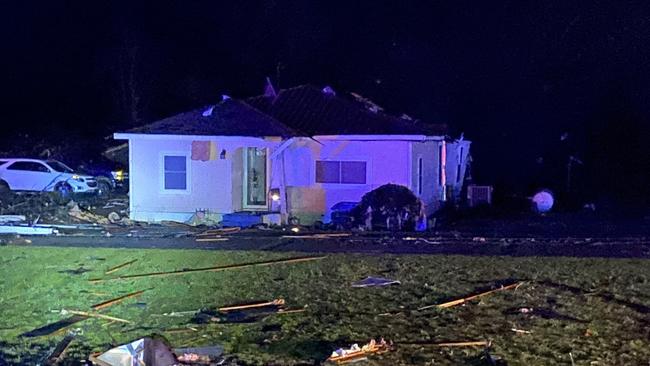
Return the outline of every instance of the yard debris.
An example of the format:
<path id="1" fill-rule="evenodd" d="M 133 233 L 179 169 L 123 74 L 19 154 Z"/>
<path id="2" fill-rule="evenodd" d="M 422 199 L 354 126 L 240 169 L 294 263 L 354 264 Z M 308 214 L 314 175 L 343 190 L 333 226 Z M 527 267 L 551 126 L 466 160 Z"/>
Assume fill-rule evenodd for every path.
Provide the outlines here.
<path id="1" fill-rule="evenodd" d="M 0 234 L 7 234 L 30 235 L 51 235 L 57 232 L 56 230 L 51 227 L 32 226 L 22 225 L 0 225 Z"/>
<path id="2" fill-rule="evenodd" d="M 104 225 L 111 223 L 108 218 L 98 215 L 86 210 L 82 210 L 79 205 L 73 201 L 71 201 L 71 206 L 68 210 L 68 215 L 74 218 L 84 222 L 99 224 Z"/>
<path id="3" fill-rule="evenodd" d="M 511 328 L 511 332 L 512 331 L 518 334 L 532 334 L 533 332 L 531 331 L 514 328 Z"/>
<path id="4" fill-rule="evenodd" d="M 392 341 L 389 345 L 382 337 L 378 343 L 375 339 L 371 339 L 370 342 L 360 347 L 355 343 L 349 349 L 340 348 L 332 352 L 331 356 L 326 360 L 328 361 L 335 362 L 339 364 L 359 361 L 367 358 L 367 356 L 375 354 L 381 354 L 390 351 L 392 348 Z"/>
<path id="5" fill-rule="evenodd" d="M 91 309 L 95 310 L 99 310 L 108 307 L 125 300 L 139 295 L 143 293 L 144 293 L 145 290 L 142 290 L 134 292 L 103 302 L 91 306 Z"/>
<path id="6" fill-rule="evenodd" d="M 396 284 L 401 284 L 401 282 L 397 280 L 392 280 L 384 278 L 379 277 L 375 277 L 369 276 L 362 280 L 352 283 L 352 287 L 358 288 L 373 287 L 386 286 Z"/>
<path id="7" fill-rule="evenodd" d="M 98 319 L 110 320 L 116 322 L 126 323 L 129 324 L 133 322 L 127 320 L 115 317 L 105 315 L 97 313 L 85 312 L 84 311 L 68 310 L 65 309 L 60 312 L 64 315 L 65 315 L 69 313 L 70 314 L 82 316 L 87 317 L 100 318 Z"/>
<path id="8" fill-rule="evenodd" d="M 193 364 L 209 364 L 218 360 L 223 355 L 224 349 L 222 346 L 207 346 L 205 347 L 175 348 L 173 349 L 173 353 L 177 355 L 177 360 L 181 362 Z"/>
<path id="9" fill-rule="evenodd" d="M 46 325 L 21 334 L 19 337 L 35 337 L 49 335 L 66 328 L 81 321 L 88 319 L 88 316 L 78 315 L 74 315 L 72 316 Z M 91 306 L 91 309 L 95 311 L 106 308 L 130 298 L 137 296 L 144 292 L 143 290 L 121 296 L 117 298 L 105 301 Z"/>
<path id="10" fill-rule="evenodd" d="M 440 308 L 447 308 L 463 304 L 469 301 L 474 300 L 479 298 L 493 293 L 511 289 L 516 289 L 524 283 L 522 282 L 516 282 L 511 284 L 487 291 L 459 299 L 447 302 L 440 304 L 430 305 L 418 308 L 419 311 L 424 310 L 435 307 Z"/>
<path id="11" fill-rule="evenodd" d="M 89 360 L 97 365 L 104 366 L 132 366 L 136 365 L 157 366 L 168 366 L 177 364 L 177 360 L 170 348 L 166 343 L 159 339 L 154 339 L 146 337 L 111 349 L 99 355 L 90 355 Z"/>
<path id="12" fill-rule="evenodd" d="M 24 222 L 27 220 L 25 215 L 0 215 L 0 224 L 13 223 L 20 222 Z"/>
<path id="13" fill-rule="evenodd" d="M 285 305 L 285 299 L 277 299 L 267 302 L 261 302 L 249 304 L 229 306 L 227 307 L 222 307 L 217 310 L 224 312 L 230 311 L 256 308 L 273 306 L 276 307 L 281 307 Z"/>
<path id="14" fill-rule="evenodd" d="M 300 257 L 257 262 L 220 266 L 197 268 L 193 268 L 170 271 L 155 272 L 120 276 L 112 278 L 100 279 L 92 279 L 88 282 L 95 283 L 99 283 L 109 281 L 129 279 L 149 277 L 162 277 L 174 275 L 181 275 L 190 273 L 205 272 L 214 272 L 260 266 L 268 266 L 278 264 L 283 264 L 303 262 L 325 259 L 327 256 L 315 256 L 313 257 Z"/>
<path id="15" fill-rule="evenodd" d="M 228 228 L 215 229 L 207 230 L 201 233 L 197 234 L 197 236 L 209 236 L 222 235 L 235 233 L 241 231 L 241 227 L 226 227 Z"/>
<path id="16" fill-rule="evenodd" d="M 325 239 L 343 237 L 348 237 L 352 235 L 351 233 L 317 233 L 319 234 L 303 235 L 284 235 L 280 237 L 282 238 L 301 239 Z"/>
<path id="17" fill-rule="evenodd" d="M 138 259 L 134 259 L 130 261 L 129 261 L 113 267 L 109 268 L 105 273 L 106 274 L 110 274 L 115 272 L 127 266 L 136 262 L 137 260 Z"/>
<path id="18" fill-rule="evenodd" d="M 546 308 L 540 307 L 536 308 L 530 307 L 521 307 L 519 308 L 512 308 L 506 309 L 503 313 L 507 315 L 517 315 L 534 316 L 538 316 L 544 319 L 552 319 L 585 323 L 588 321 L 579 319 L 572 316 L 559 313 L 554 310 L 550 308 Z"/>
<path id="19" fill-rule="evenodd" d="M 76 336 L 76 333 L 70 332 L 59 342 L 58 342 L 56 346 L 47 358 L 46 365 L 55 365 L 59 363 L 63 358 L 69 346 Z"/>
<path id="20" fill-rule="evenodd" d="M 199 242 L 213 242 L 224 241 L 228 241 L 229 239 L 230 238 L 218 237 L 214 237 L 210 238 L 198 238 L 194 241 Z"/>
<path id="21" fill-rule="evenodd" d="M 292 312 L 296 312 L 296 310 L 287 310 L 285 307 L 285 299 L 276 299 L 271 301 L 258 302 L 228 306 L 219 308 L 216 311 L 208 309 L 203 309 L 196 313 L 192 320 L 195 323 L 208 323 L 212 322 L 227 323 L 248 323 L 255 322 L 273 314 Z M 298 309 L 298 311 L 304 311 L 304 309 Z"/>
<path id="22" fill-rule="evenodd" d="M 441 347 L 487 347 L 491 345 L 491 342 L 487 341 L 465 341 L 461 342 L 449 342 L 437 343 L 433 344 L 434 346 Z"/>

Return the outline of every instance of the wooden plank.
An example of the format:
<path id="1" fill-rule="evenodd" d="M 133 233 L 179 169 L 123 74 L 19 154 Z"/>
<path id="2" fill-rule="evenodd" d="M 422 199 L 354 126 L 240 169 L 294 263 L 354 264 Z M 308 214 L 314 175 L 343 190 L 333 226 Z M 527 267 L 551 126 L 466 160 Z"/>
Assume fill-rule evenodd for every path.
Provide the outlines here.
<path id="1" fill-rule="evenodd" d="M 146 290 L 142 290 L 131 293 L 112 299 L 96 304 L 91 306 L 91 309 L 95 310 L 99 310 L 108 307 L 125 300 L 139 295 L 143 293 Z"/>
<path id="2" fill-rule="evenodd" d="M 523 282 L 519 282 L 504 286 L 477 294 L 455 300 L 447 302 L 440 304 L 429 305 L 421 307 L 416 310 L 424 310 L 435 307 L 440 308 L 447 308 L 459 305 L 478 298 L 497 292 L 516 288 L 520 286 Z"/>
<path id="3" fill-rule="evenodd" d="M 110 274 L 115 272 L 127 266 L 136 262 L 137 260 L 138 259 L 133 259 L 133 260 L 126 262 L 108 269 L 105 273 L 106 274 Z"/>
<path id="4" fill-rule="evenodd" d="M 92 279 L 88 281 L 91 283 L 100 283 L 109 281 L 124 280 L 151 277 L 161 277 L 177 275 L 182 275 L 191 273 L 206 272 L 214 272 L 260 266 L 269 266 L 277 264 L 284 264 L 295 263 L 319 260 L 326 258 L 326 256 L 317 256 L 315 257 L 301 257 L 258 262 L 221 266 L 185 269 L 179 270 L 156 272 L 120 276 L 112 278 L 100 279 Z"/>
<path id="5" fill-rule="evenodd" d="M 113 321 L 116 322 L 120 322 L 130 324 L 133 322 L 127 320 L 115 317 L 105 315 L 97 313 L 86 312 L 82 311 L 70 310 L 64 310 L 67 312 L 74 315 L 78 315 L 86 317 L 91 317 L 96 318 Z"/>
<path id="6" fill-rule="evenodd" d="M 281 306 L 285 304 L 285 303 L 284 299 L 275 299 L 275 300 L 267 302 L 253 303 L 255 304 L 238 305 L 218 308 L 219 311 L 225 312 L 229 311 L 256 308 L 270 306 Z"/>

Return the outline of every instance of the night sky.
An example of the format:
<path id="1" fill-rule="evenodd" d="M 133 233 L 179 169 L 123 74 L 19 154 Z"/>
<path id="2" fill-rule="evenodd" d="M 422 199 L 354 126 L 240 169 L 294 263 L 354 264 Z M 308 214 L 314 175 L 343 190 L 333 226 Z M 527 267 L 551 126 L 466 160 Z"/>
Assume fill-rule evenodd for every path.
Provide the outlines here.
<path id="1" fill-rule="evenodd" d="M 647 203 L 650 192 L 650 125 L 650 6 L 647 2 L 601 1 L 385 1 L 298 1 L 188 1 L 139 3 L 47 1 L 3 2 L 0 11 L 0 28 L 3 34 L 2 77 L 2 151 L 18 151 L 32 139 L 94 146 L 117 129 L 138 125 L 220 100 L 222 94 L 244 97 L 262 93 L 266 75 L 282 88 L 308 83 L 363 94 L 396 115 L 406 113 L 425 121 L 449 124 L 452 138 L 462 133 L 473 142 L 473 182 L 496 184 L 501 193 L 529 194 L 542 185 L 559 191 L 564 187 L 568 157 L 574 155 L 585 163 L 574 168 L 576 196 L 601 202 Z"/>

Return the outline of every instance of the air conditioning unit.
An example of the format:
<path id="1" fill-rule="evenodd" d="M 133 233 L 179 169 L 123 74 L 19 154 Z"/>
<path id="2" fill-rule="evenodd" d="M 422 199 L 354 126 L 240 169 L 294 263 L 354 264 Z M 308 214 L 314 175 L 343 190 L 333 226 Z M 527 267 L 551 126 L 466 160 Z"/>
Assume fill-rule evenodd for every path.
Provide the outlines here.
<path id="1" fill-rule="evenodd" d="M 488 186 L 468 185 L 467 195 L 468 203 L 470 207 L 475 207 L 481 205 L 491 205 L 492 201 L 492 193 L 493 189 L 492 186 Z"/>

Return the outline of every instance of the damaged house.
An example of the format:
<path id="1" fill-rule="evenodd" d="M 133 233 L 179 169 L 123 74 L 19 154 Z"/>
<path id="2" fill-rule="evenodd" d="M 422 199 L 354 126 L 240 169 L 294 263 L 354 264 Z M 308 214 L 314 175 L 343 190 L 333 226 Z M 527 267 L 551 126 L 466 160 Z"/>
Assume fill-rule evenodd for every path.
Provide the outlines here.
<path id="1" fill-rule="evenodd" d="M 311 86 L 300 86 L 275 92 L 269 87 L 264 95 L 242 100 L 226 98 L 216 105 L 183 113 L 146 125 L 114 134 L 115 139 L 128 140 L 130 177 L 130 216 L 132 220 L 151 221 L 171 220 L 184 222 L 207 217 L 212 221 L 239 224 L 262 222 L 286 223 L 291 218 L 297 218 L 302 225 L 329 221 L 332 207 L 339 202 L 359 202 L 364 194 L 389 182 L 409 187 L 424 203 L 428 214 L 433 213 L 446 201 L 459 198 L 469 154 L 470 142 L 465 140 L 453 141 L 446 138 L 446 126 L 425 124 L 406 116 L 396 117 L 384 113 L 380 107 L 356 94 L 338 95 L 329 87 L 322 89 Z"/>

